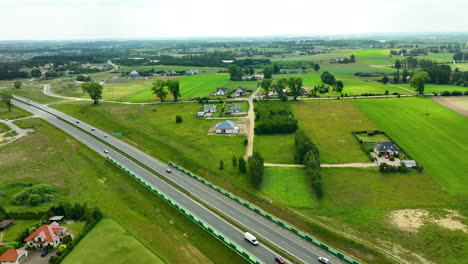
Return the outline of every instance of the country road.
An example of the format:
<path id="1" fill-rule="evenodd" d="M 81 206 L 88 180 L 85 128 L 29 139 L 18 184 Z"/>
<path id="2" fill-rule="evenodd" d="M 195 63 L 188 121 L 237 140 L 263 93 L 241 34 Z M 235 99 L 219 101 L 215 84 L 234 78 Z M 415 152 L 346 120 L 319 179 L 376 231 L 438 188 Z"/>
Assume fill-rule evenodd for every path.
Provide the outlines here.
<path id="1" fill-rule="evenodd" d="M 103 149 L 109 150 L 108 155 L 137 174 L 172 199 L 176 201 L 195 215 L 210 225 L 264 263 L 272 263 L 275 253 L 265 246 L 253 247 L 242 238 L 242 231 L 250 231 L 257 235 L 261 244 L 265 240 L 305 263 L 317 263 L 317 256 L 325 256 L 333 261 L 331 263 L 345 263 L 332 255 L 309 243 L 281 227 L 273 223 L 205 185 L 178 171 L 169 174 L 165 172 L 167 165 L 156 159 L 103 131 L 45 105 L 40 104 L 21 97 L 15 96 L 14 104 L 44 119 L 74 137 L 104 157 Z M 231 221 L 236 222 L 244 230 L 239 230 L 224 220 L 214 212 L 220 212 Z M 147 167 L 149 171 L 140 166 L 133 159 Z M 166 181 L 172 182 L 176 187 L 170 186 Z M 181 190 L 189 194 L 194 197 L 186 196 Z M 120 153 L 125 153 L 129 158 Z"/>

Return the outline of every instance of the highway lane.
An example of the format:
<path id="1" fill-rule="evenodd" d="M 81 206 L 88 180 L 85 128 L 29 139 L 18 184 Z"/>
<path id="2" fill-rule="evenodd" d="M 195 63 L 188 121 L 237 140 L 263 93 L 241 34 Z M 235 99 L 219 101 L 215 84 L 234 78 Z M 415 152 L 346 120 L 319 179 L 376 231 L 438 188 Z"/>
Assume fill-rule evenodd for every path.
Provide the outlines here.
<path id="1" fill-rule="evenodd" d="M 205 185 L 180 172 L 175 170 L 170 174 L 164 172 L 168 165 L 154 158 L 126 143 L 92 126 L 47 106 L 33 102 L 25 98 L 15 97 L 15 98 L 26 101 L 30 104 L 49 112 L 91 133 L 102 140 L 123 152 L 154 171 L 168 179 L 203 201 L 232 219 L 243 226 L 248 227 L 250 231 L 256 234 L 259 238 L 260 242 L 264 239 L 286 251 L 300 260 L 305 263 L 317 263 L 318 256 L 324 256 L 330 259 L 334 263 L 344 263 L 339 259 L 319 248 L 314 246 L 309 243 L 250 210 L 235 202 Z M 126 162 L 121 164 L 127 166 Z"/>
<path id="2" fill-rule="evenodd" d="M 14 105 L 34 114 L 43 119 L 72 136 L 95 151 L 102 156 L 108 156 L 128 168 L 166 196 L 186 209 L 193 215 L 206 223 L 215 229 L 224 236 L 232 241 L 263 263 L 274 263 L 274 258 L 277 254 L 264 245 L 253 246 L 242 237 L 244 232 L 224 220 L 199 203 L 195 201 L 183 193 L 150 172 L 146 170 L 139 165 L 129 159 L 118 152 L 111 149 L 106 145 L 95 139 L 91 136 L 72 126 L 52 115 L 36 108 L 17 101 L 13 100 Z M 104 150 L 108 150 L 108 153 L 104 153 Z"/>

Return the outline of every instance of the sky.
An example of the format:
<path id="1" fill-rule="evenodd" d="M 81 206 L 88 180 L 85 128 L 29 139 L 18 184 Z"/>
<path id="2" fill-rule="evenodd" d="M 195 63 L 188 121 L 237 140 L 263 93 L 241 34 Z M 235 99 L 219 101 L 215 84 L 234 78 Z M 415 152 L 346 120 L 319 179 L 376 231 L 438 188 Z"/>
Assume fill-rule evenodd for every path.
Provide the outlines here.
<path id="1" fill-rule="evenodd" d="M 207 37 L 252 36 L 297 35 L 324 35 L 378 32 L 468 32 L 467 0 L 452 0 L 448 1 L 430 0 L 291 0 L 156 0 L 0 0 L 0 40 L 54 40 L 77 39 L 140 38 Z"/>

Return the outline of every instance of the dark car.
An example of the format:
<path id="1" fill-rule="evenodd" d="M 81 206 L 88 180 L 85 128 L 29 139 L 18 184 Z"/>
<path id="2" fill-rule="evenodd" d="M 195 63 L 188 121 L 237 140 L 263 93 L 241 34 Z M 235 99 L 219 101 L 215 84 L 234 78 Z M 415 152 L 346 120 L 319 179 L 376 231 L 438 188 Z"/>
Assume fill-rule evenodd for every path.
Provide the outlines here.
<path id="1" fill-rule="evenodd" d="M 42 250 L 41 257 L 45 257 L 47 254 L 48 256 L 49 250 L 44 250 L 43 252 Z"/>
<path id="2" fill-rule="evenodd" d="M 164 170 L 168 173 L 171 173 L 173 171 L 169 168 L 167 168 Z"/>
<path id="3" fill-rule="evenodd" d="M 280 256 L 276 256 L 275 258 L 275 262 L 278 263 L 283 264 L 287 262 L 282 258 Z"/>

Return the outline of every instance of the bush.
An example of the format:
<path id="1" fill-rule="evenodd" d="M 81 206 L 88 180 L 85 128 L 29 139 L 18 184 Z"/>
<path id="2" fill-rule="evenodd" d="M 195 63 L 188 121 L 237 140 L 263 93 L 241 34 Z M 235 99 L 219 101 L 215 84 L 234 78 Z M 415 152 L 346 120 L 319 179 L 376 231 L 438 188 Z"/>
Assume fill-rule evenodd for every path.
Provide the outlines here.
<path id="1" fill-rule="evenodd" d="M 224 164 L 223 160 L 220 160 L 219 163 L 219 169 L 222 170 L 224 169 Z"/>
<path id="2" fill-rule="evenodd" d="M 459 91 L 452 91 L 451 94 L 453 96 L 459 96 L 463 95 L 463 93 Z"/>
<path id="3" fill-rule="evenodd" d="M 176 115 L 176 123 L 182 123 L 183 121 L 183 119 L 181 115 Z"/>
<path id="4" fill-rule="evenodd" d="M 248 145 L 248 139 L 244 139 L 243 143 L 245 147 L 246 146 Z"/>
<path id="5" fill-rule="evenodd" d="M 393 156 L 389 158 L 390 161 L 394 161 L 395 159 Z"/>
<path id="6" fill-rule="evenodd" d="M 400 157 L 399 153 L 397 153 L 393 155 L 395 158 L 399 158 Z"/>
<path id="7" fill-rule="evenodd" d="M 403 173 L 407 173 L 409 172 L 409 168 L 403 163 L 400 163 L 400 166 L 396 169 L 400 172 Z"/>
<path id="8" fill-rule="evenodd" d="M 464 95 L 468 95 L 468 90 L 466 90 L 465 92 L 464 90 Z"/>
<path id="9" fill-rule="evenodd" d="M 288 133 L 292 133 L 296 131 L 298 126 L 297 120 L 293 117 L 291 107 L 288 103 L 278 102 L 263 102 L 256 105 L 255 110 L 255 116 L 256 120 L 255 125 L 255 134 L 265 134 Z"/>
<path id="10" fill-rule="evenodd" d="M 54 193 L 56 192 L 55 188 L 48 184 L 39 184 L 24 189 L 15 195 L 13 199 L 12 203 L 16 205 L 25 205 L 34 206 L 51 201 L 55 198 Z"/>
<path id="11" fill-rule="evenodd" d="M 450 96 L 450 92 L 448 91 L 444 91 L 440 94 L 443 96 Z"/>

